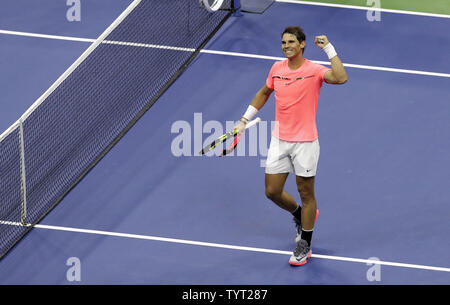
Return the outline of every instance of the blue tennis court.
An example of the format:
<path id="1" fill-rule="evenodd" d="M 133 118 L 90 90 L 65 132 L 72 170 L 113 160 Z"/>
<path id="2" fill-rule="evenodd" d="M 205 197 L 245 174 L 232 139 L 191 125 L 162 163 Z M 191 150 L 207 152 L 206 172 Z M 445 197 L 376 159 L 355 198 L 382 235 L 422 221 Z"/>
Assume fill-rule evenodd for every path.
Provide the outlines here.
<path id="1" fill-rule="evenodd" d="M 450 284 L 450 246 L 448 241 L 450 206 L 450 151 L 449 104 L 450 64 L 447 57 L 450 38 L 447 34 L 450 18 L 403 13 L 381 12 L 381 21 L 368 22 L 365 10 L 276 1 L 262 14 L 245 13 L 242 17 L 231 16 L 183 72 L 140 119 L 56 206 L 0 260 L 0 284 L 75 284 L 278 285 L 329 284 L 362 285 L 385 284 Z M 256 92 L 261 88 L 274 61 L 281 59 L 280 34 L 286 25 L 301 25 L 307 36 L 306 58 L 327 65 L 327 56 L 313 44 L 313 36 L 325 34 L 334 45 L 347 70 L 349 81 L 340 87 L 323 84 L 317 118 L 321 151 L 316 184 L 316 194 L 320 215 L 314 228 L 312 257 L 305 266 L 294 268 L 287 263 L 295 244 L 295 229 L 292 217 L 267 199 L 264 192 L 264 160 L 275 108 L 273 95 L 259 114 L 263 122 L 252 131 L 259 136 L 258 146 L 252 146 L 251 137 L 244 144 L 245 156 L 236 155 L 222 158 L 198 155 L 199 147 L 212 133 L 212 126 L 227 126 L 240 118 Z M 69 8 L 64 1 L 33 1 L 17 0 L 4 3 L 0 15 L 0 83 L 2 87 L 0 121 L 1 133 L 13 124 L 133 1 L 81 1 L 81 21 L 68 22 L 65 15 Z M 68 280 L 69 258 L 76 258 L 81 268 L 79 281 Z M 300 201 L 293 176 L 289 176 L 285 189 Z M 187 126 L 183 148 L 176 144 L 182 135 L 180 126 Z M 369 277 L 376 266 L 377 280 Z M 138 45 L 126 48 L 149 48 Z M 109 94 L 100 90 L 98 96 Z"/>

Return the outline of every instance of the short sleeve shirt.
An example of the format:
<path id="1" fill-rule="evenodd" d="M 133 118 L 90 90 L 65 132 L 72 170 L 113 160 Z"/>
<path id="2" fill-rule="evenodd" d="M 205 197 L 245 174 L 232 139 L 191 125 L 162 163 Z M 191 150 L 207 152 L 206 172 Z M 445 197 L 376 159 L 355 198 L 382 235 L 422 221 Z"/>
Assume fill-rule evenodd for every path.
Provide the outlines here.
<path id="1" fill-rule="evenodd" d="M 316 123 L 316 116 L 321 87 L 324 80 L 324 74 L 330 69 L 324 66 L 312 62 L 305 58 L 303 63 L 297 70 L 291 70 L 288 65 L 288 59 L 273 64 L 266 81 L 266 86 L 275 91 L 276 112 L 275 115 L 275 127 L 272 135 L 284 141 L 295 142 L 313 141 L 318 138 L 318 133 Z"/>

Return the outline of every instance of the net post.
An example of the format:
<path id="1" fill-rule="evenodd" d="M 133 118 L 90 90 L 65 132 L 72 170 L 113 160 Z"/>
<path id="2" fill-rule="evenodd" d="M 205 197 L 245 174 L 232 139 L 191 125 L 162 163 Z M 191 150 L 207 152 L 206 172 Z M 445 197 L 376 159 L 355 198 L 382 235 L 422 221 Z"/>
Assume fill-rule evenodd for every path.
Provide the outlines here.
<path id="1" fill-rule="evenodd" d="M 241 0 L 233 0 L 232 5 L 233 3 L 233 16 L 236 17 L 242 17 L 243 15 L 242 11 L 241 10 Z"/>
<path id="2" fill-rule="evenodd" d="M 25 160 L 24 143 L 23 120 L 19 118 L 19 140 L 20 152 L 20 156 L 21 188 L 21 221 L 22 225 L 27 225 L 27 198 L 26 177 Z"/>

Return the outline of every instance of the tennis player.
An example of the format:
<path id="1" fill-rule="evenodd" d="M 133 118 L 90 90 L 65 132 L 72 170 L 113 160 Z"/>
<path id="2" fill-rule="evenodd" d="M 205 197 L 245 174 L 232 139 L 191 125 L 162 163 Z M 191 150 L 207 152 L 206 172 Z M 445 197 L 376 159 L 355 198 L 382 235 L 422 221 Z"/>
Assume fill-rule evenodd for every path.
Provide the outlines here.
<path id="1" fill-rule="evenodd" d="M 306 41 L 305 35 L 301 27 L 289 26 L 282 33 L 281 47 L 286 59 L 274 63 L 270 71 L 265 84 L 256 94 L 242 117 L 235 127 L 239 133 L 243 132 L 246 125 L 264 105 L 273 91 L 275 91 L 276 112 L 275 117 L 275 127 L 273 131 L 267 158 L 265 172 L 265 192 L 267 197 L 281 208 L 292 213 L 297 230 L 296 241 L 297 245 L 288 263 L 295 266 L 304 265 L 312 254 L 311 243 L 315 220 L 318 214 L 317 205 L 314 192 L 314 184 L 320 149 L 316 124 L 316 116 L 320 91 L 324 80 L 327 84 L 344 84 L 348 78 L 344 67 L 333 46 L 324 35 L 315 37 L 315 44 L 326 53 L 331 63 L 331 69 L 321 65 L 314 63 L 303 57 Z M 284 186 L 289 173 L 295 173 L 297 187 L 301 201 L 301 207 L 289 193 L 284 190 Z"/>

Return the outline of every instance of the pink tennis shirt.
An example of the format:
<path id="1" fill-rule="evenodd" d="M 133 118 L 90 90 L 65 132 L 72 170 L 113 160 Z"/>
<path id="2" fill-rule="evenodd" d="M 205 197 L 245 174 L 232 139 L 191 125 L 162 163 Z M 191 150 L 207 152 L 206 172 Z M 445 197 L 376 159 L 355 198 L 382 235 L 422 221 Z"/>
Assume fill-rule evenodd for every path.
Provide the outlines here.
<path id="1" fill-rule="evenodd" d="M 266 86 L 275 91 L 276 110 L 275 119 L 275 127 L 272 135 L 284 141 L 295 142 L 300 142 L 313 141 L 318 138 L 318 133 L 316 123 L 316 115 L 320 90 L 324 80 L 324 73 L 331 69 L 326 67 L 312 62 L 306 59 L 302 65 L 296 70 L 291 70 L 288 66 L 288 59 L 273 64 L 266 81 Z"/>

